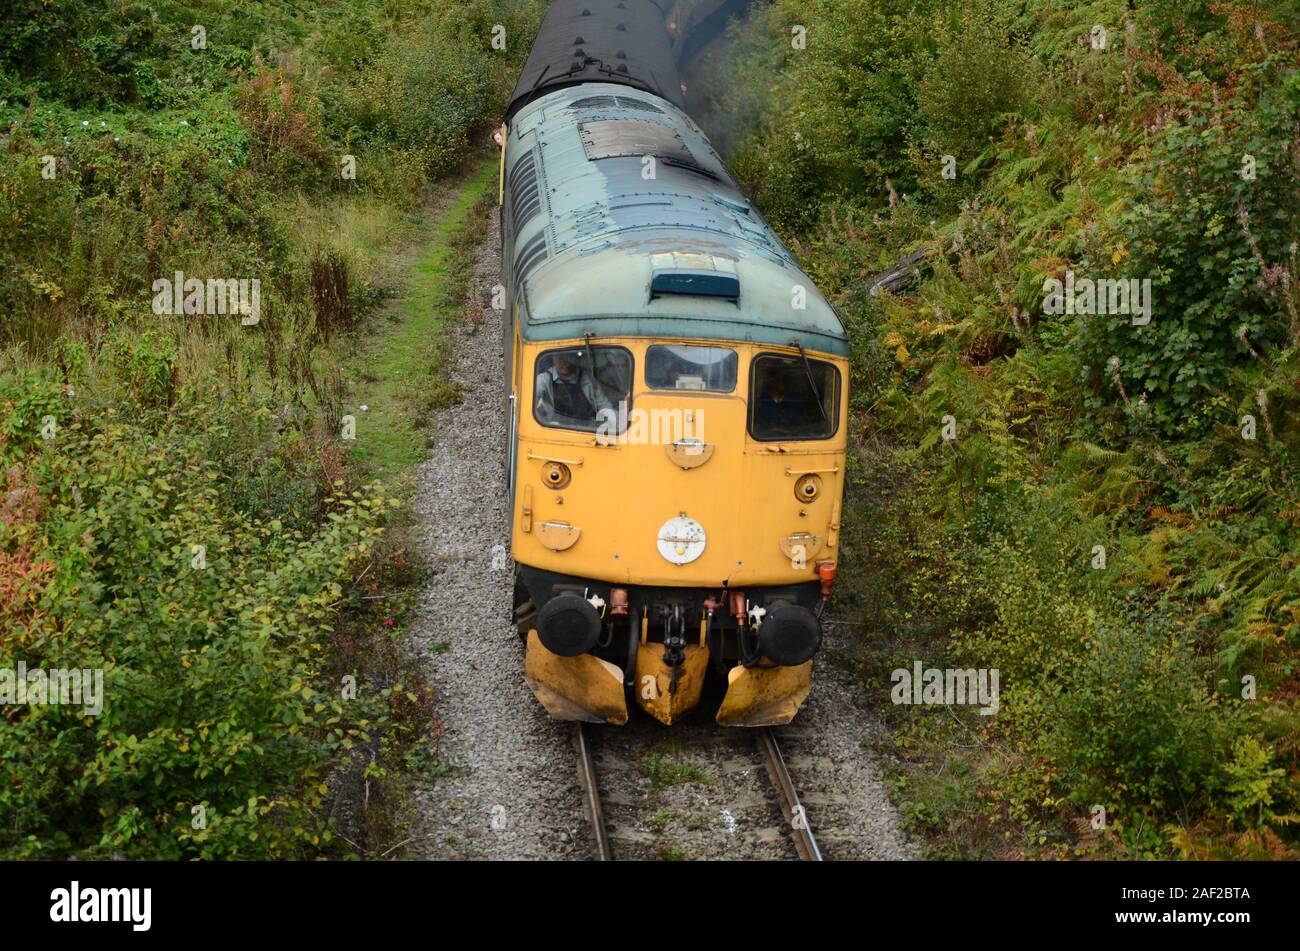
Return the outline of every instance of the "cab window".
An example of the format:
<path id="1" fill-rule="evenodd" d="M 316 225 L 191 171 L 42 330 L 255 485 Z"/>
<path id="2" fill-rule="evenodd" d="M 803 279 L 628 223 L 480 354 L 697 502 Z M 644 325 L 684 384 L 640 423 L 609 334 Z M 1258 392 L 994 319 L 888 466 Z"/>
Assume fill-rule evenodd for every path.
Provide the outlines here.
<path id="1" fill-rule="evenodd" d="M 735 389 L 738 365 L 738 354 L 729 348 L 683 345 L 652 345 L 647 349 L 645 375 L 647 387 L 661 389 L 731 392 Z"/>
<path id="2" fill-rule="evenodd" d="M 615 434 L 621 433 L 630 410 L 633 363 L 631 353 L 622 347 L 595 346 L 547 350 L 538 357 L 535 368 L 534 416 L 539 423 L 549 427 Z"/>
<path id="3" fill-rule="evenodd" d="M 750 415 L 750 434 L 758 440 L 801 440 L 830 438 L 837 430 L 839 373 L 833 365 L 823 361 L 772 354 L 761 354 L 753 360 L 751 371 Z"/>

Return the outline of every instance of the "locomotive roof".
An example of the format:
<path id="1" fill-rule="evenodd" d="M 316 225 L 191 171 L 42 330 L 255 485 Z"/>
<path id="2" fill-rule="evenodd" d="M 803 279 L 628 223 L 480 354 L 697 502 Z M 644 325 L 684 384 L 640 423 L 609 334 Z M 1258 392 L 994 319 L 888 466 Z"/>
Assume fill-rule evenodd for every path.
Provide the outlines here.
<path id="1" fill-rule="evenodd" d="M 506 157 L 512 220 L 517 221 L 511 259 L 526 302 L 522 334 L 532 340 L 574 339 L 584 336 L 667 336 L 805 346 L 808 350 L 847 355 L 847 336 L 833 310 L 764 219 L 745 196 L 701 131 L 683 112 L 654 95 L 614 84 L 590 84 L 555 91 L 522 108 L 510 126 Z M 644 179 L 645 156 L 654 156 L 654 178 Z"/>
<path id="2" fill-rule="evenodd" d="M 679 106 L 683 103 L 678 72 L 665 19 L 664 0 L 555 0 L 543 20 L 506 112 L 507 122 L 532 99 L 558 88 L 592 82 L 614 83 L 647 90 Z"/>

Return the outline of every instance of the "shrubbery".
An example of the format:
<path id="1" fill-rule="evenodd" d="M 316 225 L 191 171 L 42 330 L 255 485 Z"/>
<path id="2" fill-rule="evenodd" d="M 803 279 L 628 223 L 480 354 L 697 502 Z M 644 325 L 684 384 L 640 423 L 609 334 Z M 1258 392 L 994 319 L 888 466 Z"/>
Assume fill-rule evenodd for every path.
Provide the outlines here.
<path id="1" fill-rule="evenodd" d="M 328 840 L 332 832 L 317 808 L 324 798 L 323 782 L 337 754 L 385 728 L 385 703 L 362 683 L 357 703 L 342 704 L 342 685 L 322 678 L 327 638 L 349 585 L 375 544 L 387 501 L 361 492 L 325 499 L 321 527 L 307 534 L 276 519 L 252 516 L 230 504 L 230 478 L 212 461 L 219 428 L 191 435 L 183 417 L 157 433 L 115 411 L 86 405 L 37 377 L 9 379 L 0 391 L 0 460 L 21 503 L 8 509 L 2 544 L 6 557 L 26 559 L 29 579 L 1 603 L 0 668 L 98 668 L 104 670 L 104 709 L 96 718 L 59 706 L 12 708 L 0 724 L 4 780 L 0 785 L 0 810 L 7 816 L 0 851 L 21 857 L 60 857 L 66 854 L 285 856 Z M 57 421 L 53 439 L 40 434 L 40 419 Z M 194 828 L 194 806 L 206 810 L 206 824 Z"/>
<path id="2" fill-rule="evenodd" d="M 18 0 L 0 10 L 0 554 L 0 668 L 102 668 L 106 703 L 99 717 L 57 706 L 0 706 L 0 856 L 216 858 L 368 854 L 366 832 L 391 835 L 385 819 L 359 815 L 346 848 L 339 839 L 339 784 L 364 768 L 371 779 L 428 768 L 432 715 L 427 687 L 402 683 L 405 668 L 392 636 L 415 571 L 391 540 L 393 498 L 363 480 L 337 439 L 347 386 L 338 367 L 394 279 L 381 260 L 412 227 L 410 213 L 487 138 L 544 5 L 487 0 L 347 0 L 338 4 L 262 0 L 233 4 Z M 178 271 L 188 277 L 260 279 L 260 318 L 152 314 L 153 282 Z M 489 50 L 495 22 L 508 26 L 507 51 Z M 356 158 L 356 179 L 341 175 L 344 154 Z M 190 45 L 195 23 L 206 30 L 206 48 Z"/>
<path id="3" fill-rule="evenodd" d="M 1003 697 L 997 717 L 966 717 L 884 705 L 905 761 L 899 781 L 907 812 L 945 855 L 1296 855 L 1300 714 L 1294 701 L 1300 628 L 1296 538 L 1300 537 L 1299 297 L 1295 240 L 1300 231 L 1299 14 L 1293 4 L 1158 0 L 963 4 L 777 0 L 741 40 L 765 34 L 786 69 L 754 132 L 735 149 L 734 164 L 845 318 L 853 339 L 857 447 L 842 560 L 873 639 L 864 675 L 872 696 L 887 696 L 888 669 L 921 657 L 928 665 L 1000 668 Z M 1135 327 L 1130 314 L 1053 314 L 1044 307 L 1044 282 L 1070 271 L 1087 278 L 1150 278 L 1154 297 L 1151 323 Z M 920 247 L 929 253 L 921 282 L 897 296 L 866 294 L 867 279 Z M 808 50 L 789 50 L 789 24 L 807 27 Z M 1104 830 L 1092 826 L 1096 804 L 1108 811 Z"/>
<path id="4" fill-rule="evenodd" d="M 33 15 L 24 3 L 0 16 L 0 123 L 8 132 L 0 155 L 0 342 L 46 348 L 73 317 L 102 323 L 126 310 L 143 311 L 151 279 L 178 269 L 192 273 L 259 276 L 270 294 L 302 307 L 303 261 L 296 260 L 277 205 L 299 188 L 317 195 L 371 193 L 406 208 L 428 197 L 430 181 L 455 169 L 475 145 L 485 143 L 543 8 L 540 3 L 459 0 L 455 3 L 351 1 L 343 11 L 311 4 L 306 12 L 274 0 L 236 5 L 225 12 L 176 5 L 144 12 L 142 5 L 78 0 L 56 14 Z M 144 94 L 135 81 L 147 72 L 166 93 L 159 102 Z M 102 77 L 90 51 L 117 48 Z M 192 25 L 206 26 L 206 49 L 191 49 Z M 495 24 L 507 28 L 505 51 L 490 48 Z M 355 45 L 340 32 L 350 22 L 363 31 Z M 355 179 L 342 176 L 345 154 L 354 158 Z M 47 154 L 55 160 L 54 178 L 43 175 Z M 124 37 L 138 34 L 144 38 L 134 47 Z"/>
<path id="5" fill-rule="evenodd" d="M 1102 261 L 1085 254 L 1077 266 L 1082 273 L 1151 279 L 1154 305 L 1151 323 L 1137 331 L 1126 313 L 1081 320 L 1077 342 L 1081 361 L 1109 399 L 1114 399 L 1107 362 L 1119 356 L 1121 377 L 1134 397 L 1145 394 L 1156 426 L 1170 433 L 1202 434 L 1214 420 L 1203 411 L 1224 389 L 1231 368 L 1250 358 L 1241 333 L 1258 349 L 1276 349 L 1289 343 L 1288 315 L 1270 299 L 1267 271 L 1287 265 L 1287 247 L 1296 240 L 1300 213 L 1300 169 L 1291 152 L 1294 118 L 1300 110 L 1300 72 L 1294 72 L 1280 85 L 1240 91 L 1234 99 L 1217 105 L 1204 98 L 1178 100 L 1176 108 L 1187 111 L 1189 122 L 1163 126 L 1147 152 L 1129 166 L 1126 190 L 1134 198 L 1115 224 L 1114 247 Z M 1277 68 L 1261 66 L 1257 83 Z"/>

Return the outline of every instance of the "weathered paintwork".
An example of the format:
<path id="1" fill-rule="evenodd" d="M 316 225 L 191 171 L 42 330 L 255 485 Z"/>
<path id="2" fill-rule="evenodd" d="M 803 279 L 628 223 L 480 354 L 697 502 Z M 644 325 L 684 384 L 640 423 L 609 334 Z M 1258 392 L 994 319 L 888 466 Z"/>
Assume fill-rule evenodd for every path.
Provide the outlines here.
<path id="1" fill-rule="evenodd" d="M 618 725 L 626 723 L 628 715 L 622 673 L 616 666 L 589 654 L 567 657 L 554 654 L 542 645 L 536 630 L 529 630 L 526 642 L 525 681 L 551 716 L 557 719 L 602 722 Z"/>
<path id="2" fill-rule="evenodd" d="M 849 368 L 841 357 L 829 360 L 841 370 L 837 433 L 830 439 L 771 442 L 754 440 L 747 432 L 749 368 L 754 355 L 782 349 L 732 343 L 740 362 L 736 391 L 725 393 L 649 389 L 644 381 L 645 350 L 656 341 L 616 337 L 599 342 L 628 348 L 635 364 L 631 411 L 660 422 L 648 443 L 619 441 L 605 446 L 593 434 L 541 426 L 534 417 L 535 383 L 531 369 L 549 344 L 518 342 L 516 391 L 518 404 L 513 551 L 518 562 L 575 576 L 613 582 L 663 586 L 776 585 L 815 581 L 817 559 L 836 560 L 848 409 L 842 388 Z M 699 522 L 708 534 L 704 552 L 689 564 L 672 564 L 659 555 L 655 541 L 666 520 L 682 513 Z M 693 413 L 692 428 L 710 449 L 707 463 L 685 469 L 674 461 L 671 440 L 663 438 L 664 420 L 672 422 L 674 410 L 685 431 L 685 413 Z M 557 552 L 545 542 L 539 529 L 546 525 L 579 529 L 576 542 Z M 566 464 L 572 481 L 560 491 L 547 487 L 542 472 L 550 461 Z M 795 484 L 805 472 L 819 475 L 823 490 L 811 503 L 795 497 Z M 798 569 L 783 549 L 793 535 L 810 535 L 815 541 L 804 545 L 804 566 Z M 679 343 L 692 338 L 668 338 Z"/>
<path id="3" fill-rule="evenodd" d="M 589 84 L 551 92 L 521 109 L 509 126 L 505 155 L 505 182 L 512 183 L 533 163 L 538 199 L 526 220 L 517 220 L 507 194 L 507 256 L 517 281 L 506 289 L 525 341 L 576 339 L 589 333 L 597 337 L 683 337 L 803 346 L 809 351 L 847 356 L 848 337 L 830 306 L 741 190 L 694 122 L 672 104 L 651 94 L 613 84 Z M 739 277 L 739 300 L 680 295 L 651 298 L 652 254 L 669 251 L 696 259 L 716 257 Z M 580 126 L 605 122 L 646 123 L 658 128 L 652 140 L 640 144 L 661 154 L 589 159 Z M 538 236 L 545 242 L 545 258 L 518 274 L 531 255 L 536 260 Z M 672 164 L 688 155 L 700 170 Z"/>

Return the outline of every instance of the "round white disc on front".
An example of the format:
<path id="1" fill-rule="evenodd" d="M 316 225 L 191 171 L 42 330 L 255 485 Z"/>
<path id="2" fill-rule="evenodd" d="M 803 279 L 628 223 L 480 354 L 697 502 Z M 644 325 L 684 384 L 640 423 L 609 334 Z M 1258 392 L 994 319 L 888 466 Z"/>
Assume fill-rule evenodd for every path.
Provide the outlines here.
<path id="1" fill-rule="evenodd" d="M 660 554 L 671 563 L 681 565 L 693 562 L 703 553 L 706 542 L 706 534 L 701 524 L 685 516 L 678 516 L 667 520 L 658 532 L 657 542 Z"/>

